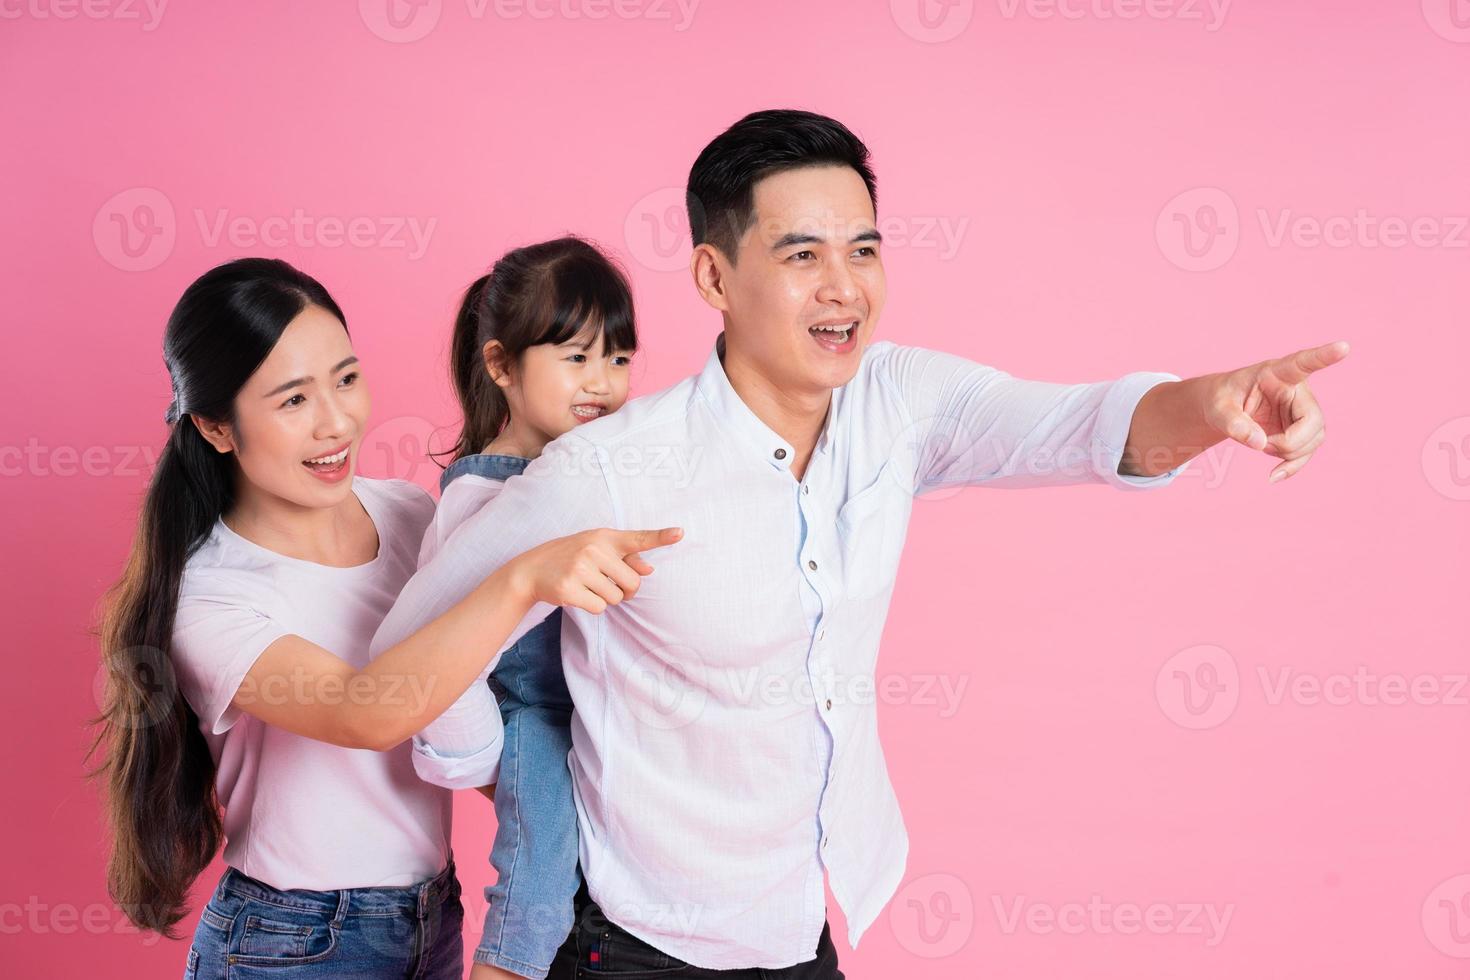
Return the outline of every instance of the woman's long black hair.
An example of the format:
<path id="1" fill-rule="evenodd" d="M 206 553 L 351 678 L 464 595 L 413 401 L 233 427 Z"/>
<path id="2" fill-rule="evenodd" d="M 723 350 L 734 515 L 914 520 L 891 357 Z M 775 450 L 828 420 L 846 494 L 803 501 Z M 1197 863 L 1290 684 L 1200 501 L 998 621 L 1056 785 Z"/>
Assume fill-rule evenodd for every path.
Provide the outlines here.
<path id="1" fill-rule="evenodd" d="M 104 598 L 99 633 L 107 680 L 105 702 L 92 752 L 103 757 L 97 772 L 106 780 L 108 817 L 113 839 L 108 871 L 109 893 L 136 925 L 165 934 L 186 914 L 188 889 L 219 848 L 223 829 L 214 785 L 215 767 L 197 717 L 180 694 L 169 651 L 181 580 L 187 559 L 234 504 L 238 469 L 233 454 L 218 452 L 202 435 L 190 417 L 234 423 L 235 396 L 270 353 L 291 321 L 309 305 L 323 307 L 345 323 L 338 305 L 317 281 L 281 260 L 244 257 L 209 270 L 186 289 L 169 318 L 164 339 L 164 358 L 176 396 L 164 418 L 172 427 L 147 489 L 124 574 Z"/>

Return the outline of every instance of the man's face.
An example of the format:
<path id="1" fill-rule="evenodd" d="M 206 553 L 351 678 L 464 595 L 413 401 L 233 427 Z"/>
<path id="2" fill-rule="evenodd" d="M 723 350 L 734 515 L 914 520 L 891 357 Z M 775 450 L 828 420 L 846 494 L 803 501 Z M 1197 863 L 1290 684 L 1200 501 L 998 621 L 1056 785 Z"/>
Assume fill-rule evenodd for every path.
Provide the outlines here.
<path id="1" fill-rule="evenodd" d="M 843 385 L 854 377 L 886 299 L 886 283 L 873 206 L 861 176 L 848 166 L 820 166 L 785 171 L 763 179 L 754 186 L 754 222 L 739 243 L 738 262 L 732 267 L 721 258 L 721 269 L 726 287 L 727 347 L 781 390 L 817 395 Z"/>

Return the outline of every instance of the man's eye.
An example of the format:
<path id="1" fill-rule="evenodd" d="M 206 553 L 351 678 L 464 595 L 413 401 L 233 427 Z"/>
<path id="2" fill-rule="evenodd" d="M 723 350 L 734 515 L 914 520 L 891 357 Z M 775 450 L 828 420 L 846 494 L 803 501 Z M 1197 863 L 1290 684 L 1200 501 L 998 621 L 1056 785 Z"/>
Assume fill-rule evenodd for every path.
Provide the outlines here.
<path id="1" fill-rule="evenodd" d="M 803 250 L 796 253 L 791 257 L 794 259 L 800 259 L 803 257 L 814 257 L 814 253 L 809 250 Z"/>
<path id="2" fill-rule="evenodd" d="M 857 250 L 856 254 L 866 257 L 870 257 L 876 255 L 876 250 L 870 246 L 863 246 Z"/>

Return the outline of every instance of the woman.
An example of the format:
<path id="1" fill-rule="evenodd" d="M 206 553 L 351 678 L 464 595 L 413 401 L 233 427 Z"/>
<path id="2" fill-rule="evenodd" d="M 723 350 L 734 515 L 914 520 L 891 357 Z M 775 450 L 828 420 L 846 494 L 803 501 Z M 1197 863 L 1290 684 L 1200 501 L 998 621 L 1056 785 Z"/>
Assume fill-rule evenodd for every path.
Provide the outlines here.
<path id="1" fill-rule="evenodd" d="M 449 793 L 415 778 L 407 741 L 483 674 L 493 654 L 538 601 L 600 611 L 634 593 L 650 568 L 636 552 L 676 541 L 679 532 L 589 531 L 534 548 L 491 574 L 474 593 L 413 636 L 369 661 L 369 640 L 408 576 L 434 504 L 411 484 L 355 477 L 356 456 L 368 417 L 369 397 L 339 308 L 319 282 L 278 260 L 242 259 L 209 271 L 187 289 L 169 319 L 164 346 L 175 397 L 166 417 L 173 427 L 148 489 L 128 567 L 107 602 L 101 633 L 110 686 L 101 734 L 114 844 L 108 879 L 114 898 L 140 926 L 166 933 L 187 912 L 187 890 L 224 839 L 225 872 L 203 911 L 187 958 L 186 977 L 459 977 L 462 953 L 459 890 L 448 845 Z"/>

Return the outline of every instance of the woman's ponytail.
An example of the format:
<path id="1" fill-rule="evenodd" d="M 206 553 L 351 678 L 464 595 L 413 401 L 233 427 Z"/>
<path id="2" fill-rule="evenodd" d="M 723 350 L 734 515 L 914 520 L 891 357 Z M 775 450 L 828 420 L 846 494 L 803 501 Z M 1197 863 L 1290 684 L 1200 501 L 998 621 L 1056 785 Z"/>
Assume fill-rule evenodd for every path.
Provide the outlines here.
<path id="1" fill-rule="evenodd" d="M 123 575 L 103 600 L 99 633 L 107 688 L 92 753 L 102 757 L 95 774 L 104 779 L 112 841 L 107 880 L 112 897 L 137 926 L 173 937 L 171 927 L 186 915 L 189 887 L 221 847 L 222 821 L 215 793 L 215 764 L 198 719 L 183 697 L 169 653 L 180 589 L 188 559 L 235 502 L 237 471 L 233 455 L 218 452 L 202 435 L 192 417 L 234 422 L 234 397 L 271 351 L 290 322 L 311 303 L 342 319 L 341 310 L 319 283 L 281 260 L 246 258 L 211 269 L 187 288 L 169 319 L 163 353 L 174 395 L 165 416 L 172 428 L 148 485 Z"/>

